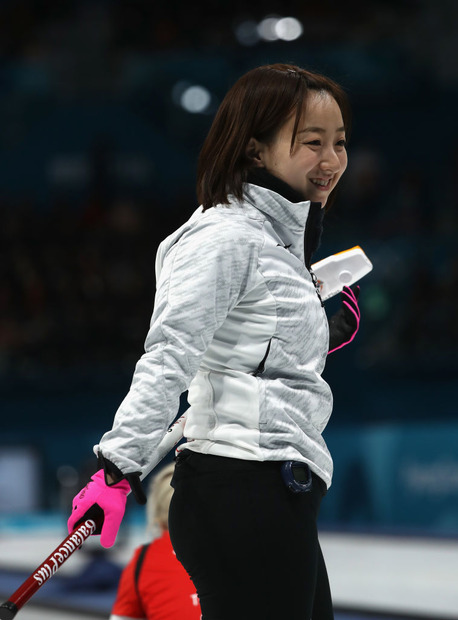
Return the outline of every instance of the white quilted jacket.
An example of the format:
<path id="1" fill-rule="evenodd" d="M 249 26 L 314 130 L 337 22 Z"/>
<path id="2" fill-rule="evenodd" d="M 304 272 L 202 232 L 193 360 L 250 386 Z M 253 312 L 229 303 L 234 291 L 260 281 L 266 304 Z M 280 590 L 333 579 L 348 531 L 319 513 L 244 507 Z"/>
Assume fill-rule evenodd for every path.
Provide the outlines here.
<path id="1" fill-rule="evenodd" d="M 137 363 L 130 390 L 116 413 L 113 427 L 94 448 L 126 473 L 140 471 L 143 477 L 157 463 L 156 448 L 178 411 L 180 395 L 188 389 L 189 408 L 185 428 L 186 448 L 204 453 L 254 460 L 304 460 L 330 487 L 332 475 L 332 460 L 321 435 L 332 411 L 332 392 L 321 376 L 327 356 L 329 337 L 327 318 L 304 260 L 304 233 L 309 213 L 321 207 L 308 201 L 293 203 L 274 191 L 247 183 L 243 203 L 233 200 L 230 206 L 216 206 L 204 212 L 199 208 L 185 224 L 161 243 L 156 260 L 157 290 L 153 315 L 145 344 L 145 353 Z"/>

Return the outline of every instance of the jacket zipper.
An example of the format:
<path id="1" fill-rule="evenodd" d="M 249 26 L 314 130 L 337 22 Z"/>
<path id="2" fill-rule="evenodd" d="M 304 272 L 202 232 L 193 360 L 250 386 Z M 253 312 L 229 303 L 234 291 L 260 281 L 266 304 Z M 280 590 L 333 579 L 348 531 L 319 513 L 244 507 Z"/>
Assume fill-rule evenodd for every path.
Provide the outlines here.
<path id="1" fill-rule="evenodd" d="M 270 339 L 267 347 L 266 352 L 258 367 L 251 375 L 255 377 L 263 373 L 265 368 L 265 363 L 269 354 L 272 339 Z"/>

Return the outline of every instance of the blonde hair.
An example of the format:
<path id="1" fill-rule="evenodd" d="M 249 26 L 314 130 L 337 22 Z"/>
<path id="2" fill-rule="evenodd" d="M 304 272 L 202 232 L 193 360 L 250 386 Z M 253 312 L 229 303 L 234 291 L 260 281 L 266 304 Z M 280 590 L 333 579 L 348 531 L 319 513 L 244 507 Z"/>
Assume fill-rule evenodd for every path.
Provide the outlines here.
<path id="1" fill-rule="evenodd" d="M 176 464 L 171 463 L 163 468 L 155 475 L 150 484 L 149 488 L 147 506 L 147 528 L 150 533 L 157 534 L 158 528 L 161 532 L 168 529 L 168 516 L 170 503 L 173 493 L 173 489 L 170 484 Z"/>

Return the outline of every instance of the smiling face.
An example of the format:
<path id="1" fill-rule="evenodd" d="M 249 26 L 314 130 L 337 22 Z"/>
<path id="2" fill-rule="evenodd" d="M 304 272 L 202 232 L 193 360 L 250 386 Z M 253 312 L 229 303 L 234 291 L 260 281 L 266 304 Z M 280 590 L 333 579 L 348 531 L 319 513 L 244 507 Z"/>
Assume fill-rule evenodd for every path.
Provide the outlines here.
<path id="1" fill-rule="evenodd" d="M 344 124 L 341 111 L 335 99 L 327 91 L 311 91 L 308 95 L 305 112 L 301 118 L 292 150 L 291 143 L 296 114 L 292 114 L 269 143 L 265 143 L 252 139 L 251 148 L 254 162 L 257 166 L 264 167 L 272 174 L 286 182 L 294 189 L 302 194 L 306 200 L 318 202 L 324 207 L 331 192 L 336 186 L 347 166 L 347 157 Z"/>

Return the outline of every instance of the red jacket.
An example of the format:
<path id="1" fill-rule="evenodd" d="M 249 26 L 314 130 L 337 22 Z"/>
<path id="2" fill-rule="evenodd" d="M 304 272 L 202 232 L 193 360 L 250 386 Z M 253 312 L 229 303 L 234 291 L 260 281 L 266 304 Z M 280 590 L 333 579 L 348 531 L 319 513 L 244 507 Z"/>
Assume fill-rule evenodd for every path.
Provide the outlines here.
<path id="1" fill-rule="evenodd" d="M 148 546 L 139 575 L 137 588 L 135 584 L 135 570 L 142 547 L 137 548 L 131 560 L 122 573 L 118 588 L 117 596 L 112 611 L 111 620 L 118 618 L 123 620 L 132 619 L 163 620 L 199 620 L 201 616 L 200 606 L 194 585 L 183 567 L 177 559 L 173 550 L 168 531 Z"/>

